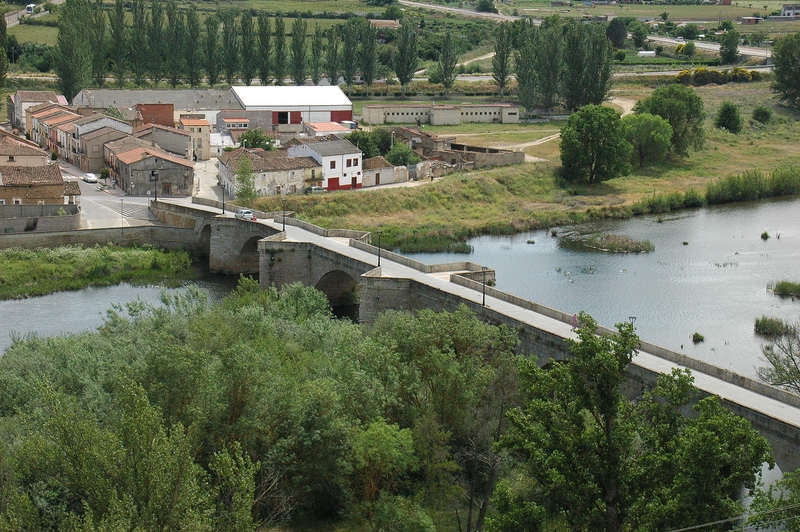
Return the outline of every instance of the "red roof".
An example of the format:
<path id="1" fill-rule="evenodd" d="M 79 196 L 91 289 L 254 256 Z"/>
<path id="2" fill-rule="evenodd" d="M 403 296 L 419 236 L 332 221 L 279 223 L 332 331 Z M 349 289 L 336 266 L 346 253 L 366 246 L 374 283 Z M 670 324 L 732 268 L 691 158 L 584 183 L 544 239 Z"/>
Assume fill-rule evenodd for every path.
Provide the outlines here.
<path id="1" fill-rule="evenodd" d="M 117 160 L 125 164 L 131 164 L 140 160 L 152 157 L 158 157 L 171 162 L 191 168 L 194 168 L 194 163 L 186 159 L 172 155 L 162 150 L 142 147 L 139 147 L 116 155 Z"/>
<path id="2" fill-rule="evenodd" d="M 193 119 L 181 118 L 180 123 L 185 126 L 210 126 L 210 124 L 207 120 L 203 119 Z"/>

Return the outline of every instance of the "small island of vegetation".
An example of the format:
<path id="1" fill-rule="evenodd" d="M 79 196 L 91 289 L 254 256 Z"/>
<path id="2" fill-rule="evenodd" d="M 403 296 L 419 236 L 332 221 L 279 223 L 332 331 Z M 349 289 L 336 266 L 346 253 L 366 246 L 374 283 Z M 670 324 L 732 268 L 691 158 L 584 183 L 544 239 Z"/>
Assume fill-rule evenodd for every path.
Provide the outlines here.
<path id="1" fill-rule="evenodd" d="M 781 280 L 772 285 L 768 288 L 772 290 L 775 295 L 786 297 L 791 296 L 800 296 L 800 283 L 796 282 L 792 282 L 787 280 Z"/>
<path id="2" fill-rule="evenodd" d="M 589 240 L 583 244 L 587 247 L 602 251 L 618 253 L 643 253 L 653 251 L 655 247 L 648 241 L 638 241 L 624 236 L 604 233 L 604 234 L 593 235 Z"/>
<path id="3" fill-rule="evenodd" d="M 0 299 L 15 299 L 43 295 L 66 290 L 76 290 L 91 286 L 107 286 L 127 282 L 139 284 L 163 284 L 176 287 L 183 280 L 196 277 L 196 272 L 192 267 L 192 260 L 188 252 L 180 250 L 162 250 L 152 246 L 126 247 L 108 245 L 95 247 L 67 246 L 31 250 L 16 248 L 0 250 Z"/>

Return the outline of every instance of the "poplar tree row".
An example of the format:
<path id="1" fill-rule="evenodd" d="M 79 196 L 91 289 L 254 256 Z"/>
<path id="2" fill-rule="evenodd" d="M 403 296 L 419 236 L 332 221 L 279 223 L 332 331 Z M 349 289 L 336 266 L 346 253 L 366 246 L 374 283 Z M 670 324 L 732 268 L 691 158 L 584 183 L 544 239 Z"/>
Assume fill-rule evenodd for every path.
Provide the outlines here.
<path id="1" fill-rule="evenodd" d="M 304 85 L 308 77 L 316 86 L 324 78 L 338 82 L 341 78 L 350 91 L 359 73 L 368 90 L 379 71 L 377 32 L 364 18 L 353 17 L 343 24 L 324 31 L 317 25 L 309 36 L 307 21 L 297 17 L 292 23 L 288 40 L 285 19 L 279 14 L 272 21 L 266 12 L 255 15 L 248 9 L 239 16 L 235 10 L 225 10 L 201 20 L 194 6 L 182 11 L 174 0 L 165 3 L 154 0 L 146 7 L 144 0 L 131 1 L 131 24 L 126 19 L 125 0 L 115 0 L 112 10 L 104 10 L 103 0 L 67 0 L 60 18 L 55 67 L 61 90 L 70 100 L 82 89 L 88 86 L 103 87 L 109 75 L 120 88 L 130 79 L 139 87 L 150 81 L 156 88 L 165 81 L 174 88 L 183 81 L 193 88 L 204 81 L 213 86 L 222 81 L 230 86 L 239 80 L 249 86 L 257 79 L 262 85 L 287 83 L 287 77 L 296 85 Z M 398 53 L 393 57 L 392 66 L 405 89 L 418 65 L 417 36 L 413 28 L 405 24 L 398 33 Z"/>

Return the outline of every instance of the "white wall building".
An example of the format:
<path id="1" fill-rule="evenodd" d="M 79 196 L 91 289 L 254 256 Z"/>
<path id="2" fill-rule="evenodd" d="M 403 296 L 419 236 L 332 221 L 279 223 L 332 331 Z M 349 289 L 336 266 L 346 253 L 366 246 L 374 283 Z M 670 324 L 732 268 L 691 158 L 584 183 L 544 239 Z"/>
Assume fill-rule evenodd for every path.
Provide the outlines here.
<path id="1" fill-rule="evenodd" d="M 344 190 L 360 188 L 363 186 L 362 166 L 362 154 L 361 150 L 348 141 L 335 136 L 331 137 L 299 138 L 288 142 L 288 157 L 311 157 L 322 165 L 322 187 L 328 190 Z"/>
<path id="2" fill-rule="evenodd" d="M 352 103 L 338 86 L 236 86 L 231 88 L 231 92 L 243 108 L 248 111 L 272 111 L 272 126 L 280 131 L 289 132 L 301 132 L 303 122 L 339 122 L 352 120 Z"/>

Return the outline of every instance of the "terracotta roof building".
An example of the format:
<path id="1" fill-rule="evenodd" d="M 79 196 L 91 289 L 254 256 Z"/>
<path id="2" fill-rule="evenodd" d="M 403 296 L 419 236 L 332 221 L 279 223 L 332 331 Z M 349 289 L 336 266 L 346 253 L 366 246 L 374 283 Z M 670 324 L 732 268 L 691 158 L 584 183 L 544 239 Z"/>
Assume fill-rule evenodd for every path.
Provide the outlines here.
<path id="1" fill-rule="evenodd" d="M 0 204 L 20 204 L 25 205 L 48 204 L 63 204 L 65 191 L 63 178 L 59 166 L 55 164 L 41 166 L 6 166 L 0 167 Z"/>
<path id="2" fill-rule="evenodd" d="M 123 190 L 132 195 L 144 195 L 149 193 L 155 196 L 162 195 L 190 195 L 194 184 L 194 163 L 186 159 L 170 153 L 151 142 L 133 137 L 126 137 L 122 139 L 107 143 L 104 148 L 104 158 L 112 176 Z"/>
<path id="3" fill-rule="evenodd" d="M 236 190 L 236 173 L 242 158 L 248 159 L 251 163 L 255 187 L 258 194 L 264 196 L 294 194 L 303 192 L 306 187 L 317 183 L 322 177 L 322 167 L 317 161 L 310 157 L 274 157 L 274 151 L 269 152 L 259 149 L 249 150 L 241 148 L 236 150 L 224 153 L 220 158 L 219 173 L 221 181 L 229 194 L 233 195 Z"/>

